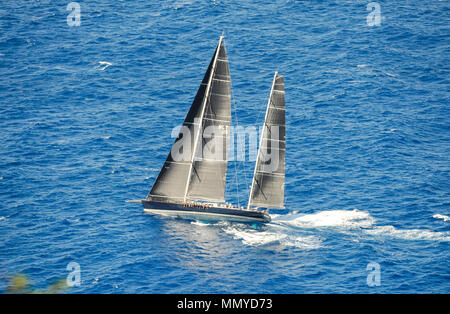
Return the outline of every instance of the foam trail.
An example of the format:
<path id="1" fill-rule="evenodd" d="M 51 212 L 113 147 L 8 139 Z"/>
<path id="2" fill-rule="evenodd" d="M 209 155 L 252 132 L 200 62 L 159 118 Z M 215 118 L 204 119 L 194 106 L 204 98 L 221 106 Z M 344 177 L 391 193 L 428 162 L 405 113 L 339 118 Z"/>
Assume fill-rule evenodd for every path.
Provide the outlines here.
<path id="1" fill-rule="evenodd" d="M 368 213 L 355 209 L 351 211 L 347 210 L 336 210 L 324 211 L 313 214 L 304 214 L 306 215 L 297 214 L 281 216 L 274 220 L 275 223 L 279 223 L 296 227 L 308 228 L 329 227 L 358 228 L 366 228 L 370 227 L 375 223 L 375 219 Z"/>
<path id="2" fill-rule="evenodd" d="M 199 226 L 208 226 L 211 224 L 203 222 L 199 221 L 192 221 L 191 224 Z"/>
<path id="3" fill-rule="evenodd" d="M 364 230 L 365 233 L 378 236 L 389 237 L 406 240 L 426 240 L 433 241 L 450 242 L 450 232 L 436 232 L 428 230 L 420 229 L 397 229 L 392 226 L 388 225 L 386 226 L 379 226 L 368 230 Z"/>
<path id="4" fill-rule="evenodd" d="M 351 211 L 345 210 L 336 210 L 324 211 L 313 214 L 290 214 L 273 219 L 273 223 L 286 228 L 293 228 L 314 229 L 326 227 L 330 228 L 334 228 L 338 231 L 343 229 L 347 231 L 356 232 L 360 235 L 360 230 L 365 234 L 369 235 L 387 237 L 406 240 L 422 240 L 441 241 L 446 242 L 450 241 L 450 232 L 436 232 L 424 229 L 398 229 L 393 226 L 387 225 L 376 225 L 376 221 L 369 213 L 355 209 Z M 445 219 L 450 218 L 441 214 L 434 218 Z"/>
<path id="5" fill-rule="evenodd" d="M 244 228 L 241 229 L 233 226 L 228 227 L 223 229 L 224 232 L 233 236 L 233 238 L 241 240 L 243 244 L 251 246 L 261 246 L 278 245 L 284 247 L 294 247 L 307 250 L 320 248 L 322 240 L 314 236 L 294 234 L 278 230 L 270 231 L 261 231 Z"/>
<path id="6" fill-rule="evenodd" d="M 245 245 L 260 247 L 293 247 L 307 250 L 323 248 L 324 237 L 332 236 L 329 232 L 344 233 L 348 236 L 361 238 L 361 236 L 370 237 L 374 237 L 391 238 L 405 240 L 421 240 L 450 242 L 450 232 L 436 232 L 424 229 L 398 229 L 390 225 L 376 225 L 376 219 L 367 212 L 356 209 L 353 210 L 336 210 L 322 211 L 312 214 L 301 214 L 295 211 L 290 214 L 284 215 L 272 215 L 272 222 L 266 225 L 261 229 L 252 229 L 248 225 L 235 223 L 223 222 L 218 222 L 213 225 L 218 227 L 225 233 L 240 241 Z M 200 221 L 195 221 L 190 224 L 201 226 L 205 226 L 212 225 Z M 443 219 L 448 216 L 439 215 L 437 218 Z M 325 227 L 328 232 L 323 232 Z"/>

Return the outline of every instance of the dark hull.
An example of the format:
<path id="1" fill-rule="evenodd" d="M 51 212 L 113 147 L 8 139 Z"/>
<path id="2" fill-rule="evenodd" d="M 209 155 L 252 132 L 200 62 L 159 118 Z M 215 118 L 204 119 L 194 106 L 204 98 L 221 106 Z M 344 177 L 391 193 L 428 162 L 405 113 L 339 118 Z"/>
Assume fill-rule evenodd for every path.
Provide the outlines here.
<path id="1" fill-rule="evenodd" d="M 239 222 L 258 222 L 267 223 L 272 220 L 268 214 L 256 211 L 250 211 L 231 208 L 213 207 L 209 207 L 186 205 L 142 200 L 142 204 L 144 205 L 144 211 L 154 214 L 158 214 L 167 215 L 184 218 L 197 220 L 218 221 L 223 220 Z"/>

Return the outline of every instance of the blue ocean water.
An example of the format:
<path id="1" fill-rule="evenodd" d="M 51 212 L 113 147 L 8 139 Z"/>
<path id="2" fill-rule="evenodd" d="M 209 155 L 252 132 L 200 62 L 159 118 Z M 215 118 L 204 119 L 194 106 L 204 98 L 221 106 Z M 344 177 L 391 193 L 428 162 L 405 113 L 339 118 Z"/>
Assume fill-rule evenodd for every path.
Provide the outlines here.
<path id="1" fill-rule="evenodd" d="M 80 264 L 81 284 L 67 291 L 81 293 L 450 293 L 449 243 L 450 239 L 450 5 L 448 1 L 379 1 L 379 25 L 368 25 L 368 1 L 238 1 L 234 0 L 106 1 L 80 1 L 80 26 L 68 26 L 68 0 L 2 1 L 0 18 L 0 290 L 5 290 L 11 275 L 25 273 L 38 289 L 68 275 L 67 265 L 71 262 Z M 225 36 L 232 81 L 233 104 L 240 126 L 261 125 L 274 70 L 285 75 L 287 112 L 286 211 L 273 211 L 273 222 L 259 229 L 248 225 L 225 223 L 210 224 L 145 215 L 141 207 L 124 200 L 145 198 L 172 144 L 171 129 L 182 123 L 222 32 Z M 245 205 L 254 161 L 229 163 L 227 200 Z M 371 263 L 378 266 L 379 282 L 373 284 Z"/>

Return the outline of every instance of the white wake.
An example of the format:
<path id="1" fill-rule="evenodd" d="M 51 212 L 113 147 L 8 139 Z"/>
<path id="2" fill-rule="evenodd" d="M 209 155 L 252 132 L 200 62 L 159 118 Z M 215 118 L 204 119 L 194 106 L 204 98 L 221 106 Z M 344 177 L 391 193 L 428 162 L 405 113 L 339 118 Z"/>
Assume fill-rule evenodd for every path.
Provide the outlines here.
<path id="1" fill-rule="evenodd" d="M 321 247 L 321 238 L 311 235 L 297 235 L 275 228 L 268 228 L 272 230 L 262 231 L 254 230 L 243 227 L 239 227 L 231 225 L 223 229 L 224 232 L 233 236 L 233 238 L 241 240 L 243 244 L 251 246 L 261 246 L 280 245 L 284 247 L 295 247 L 307 250 L 312 249 L 317 249 Z"/>
<path id="2" fill-rule="evenodd" d="M 266 225 L 262 230 L 254 229 L 238 224 L 219 224 L 224 232 L 232 236 L 233 238 L 241 240 L 243 244 L 253 246 L 259 246 L 280 245 L 286 247 L 295 247 L 308 250 L 324 247 L 324 241 L 329 232 L 343 233 L 353 235 L 356 237 L 368 236 L 408 240 L 422 240 L 450 242 L 450 232 L 439 232 L 423 229 L 399 229 L 389 225 L 376 225 L 376 219 L 367 212 L 355 209 L 353 210 L 337 210 L 323 211 L 312 214 L 307 214 L 293 213 L 285 215 L 272 215 L 272 222 Z M 329 231 L 324 234 L 323 230 Z"/>
<path id="3" fill-rule="evenodd" d="M 283 224 L 297 227 L 306 228 L 331 227 L 358 228 L 366 228 L 370 227 L 375 223 L 375 219 L 368 213 L 356 209 L 351 211 L 347 210 L 338 210 L 324 211 L 312 214 L 301 214 L 295 213 L 277 217 L 274 219 L 274 223 Z"/>

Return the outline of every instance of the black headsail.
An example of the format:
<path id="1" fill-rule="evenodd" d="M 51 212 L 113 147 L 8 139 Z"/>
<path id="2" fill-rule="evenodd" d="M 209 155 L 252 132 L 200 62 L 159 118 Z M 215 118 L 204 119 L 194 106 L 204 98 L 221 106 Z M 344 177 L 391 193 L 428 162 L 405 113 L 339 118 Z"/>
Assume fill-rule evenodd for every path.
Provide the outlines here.
<path id="1" fill-rule="evenodd" d="M 285 163 L 285 152 L 286 148 L 285 133 L 285 106 L 284 77 L 275 72 L 266 112 L 265 119 L 260 139 L 260 143 L 253 178 L 249 199 L 248 208 L 255 206 L 267 208 L 284 208 Z"/>
<path id="2" fill-rule="evenodd" d="M 229 132 L 229 126 L 231 122 L 231 99 L 229 67 L 223 37 L 220 37 L 219 43 L 194 100 L 176 140 L 147 198 L 155 201 L 184 202 L 193 200 L 216 201 L 224 201 L 227 164 L 227 143 Z"/>

